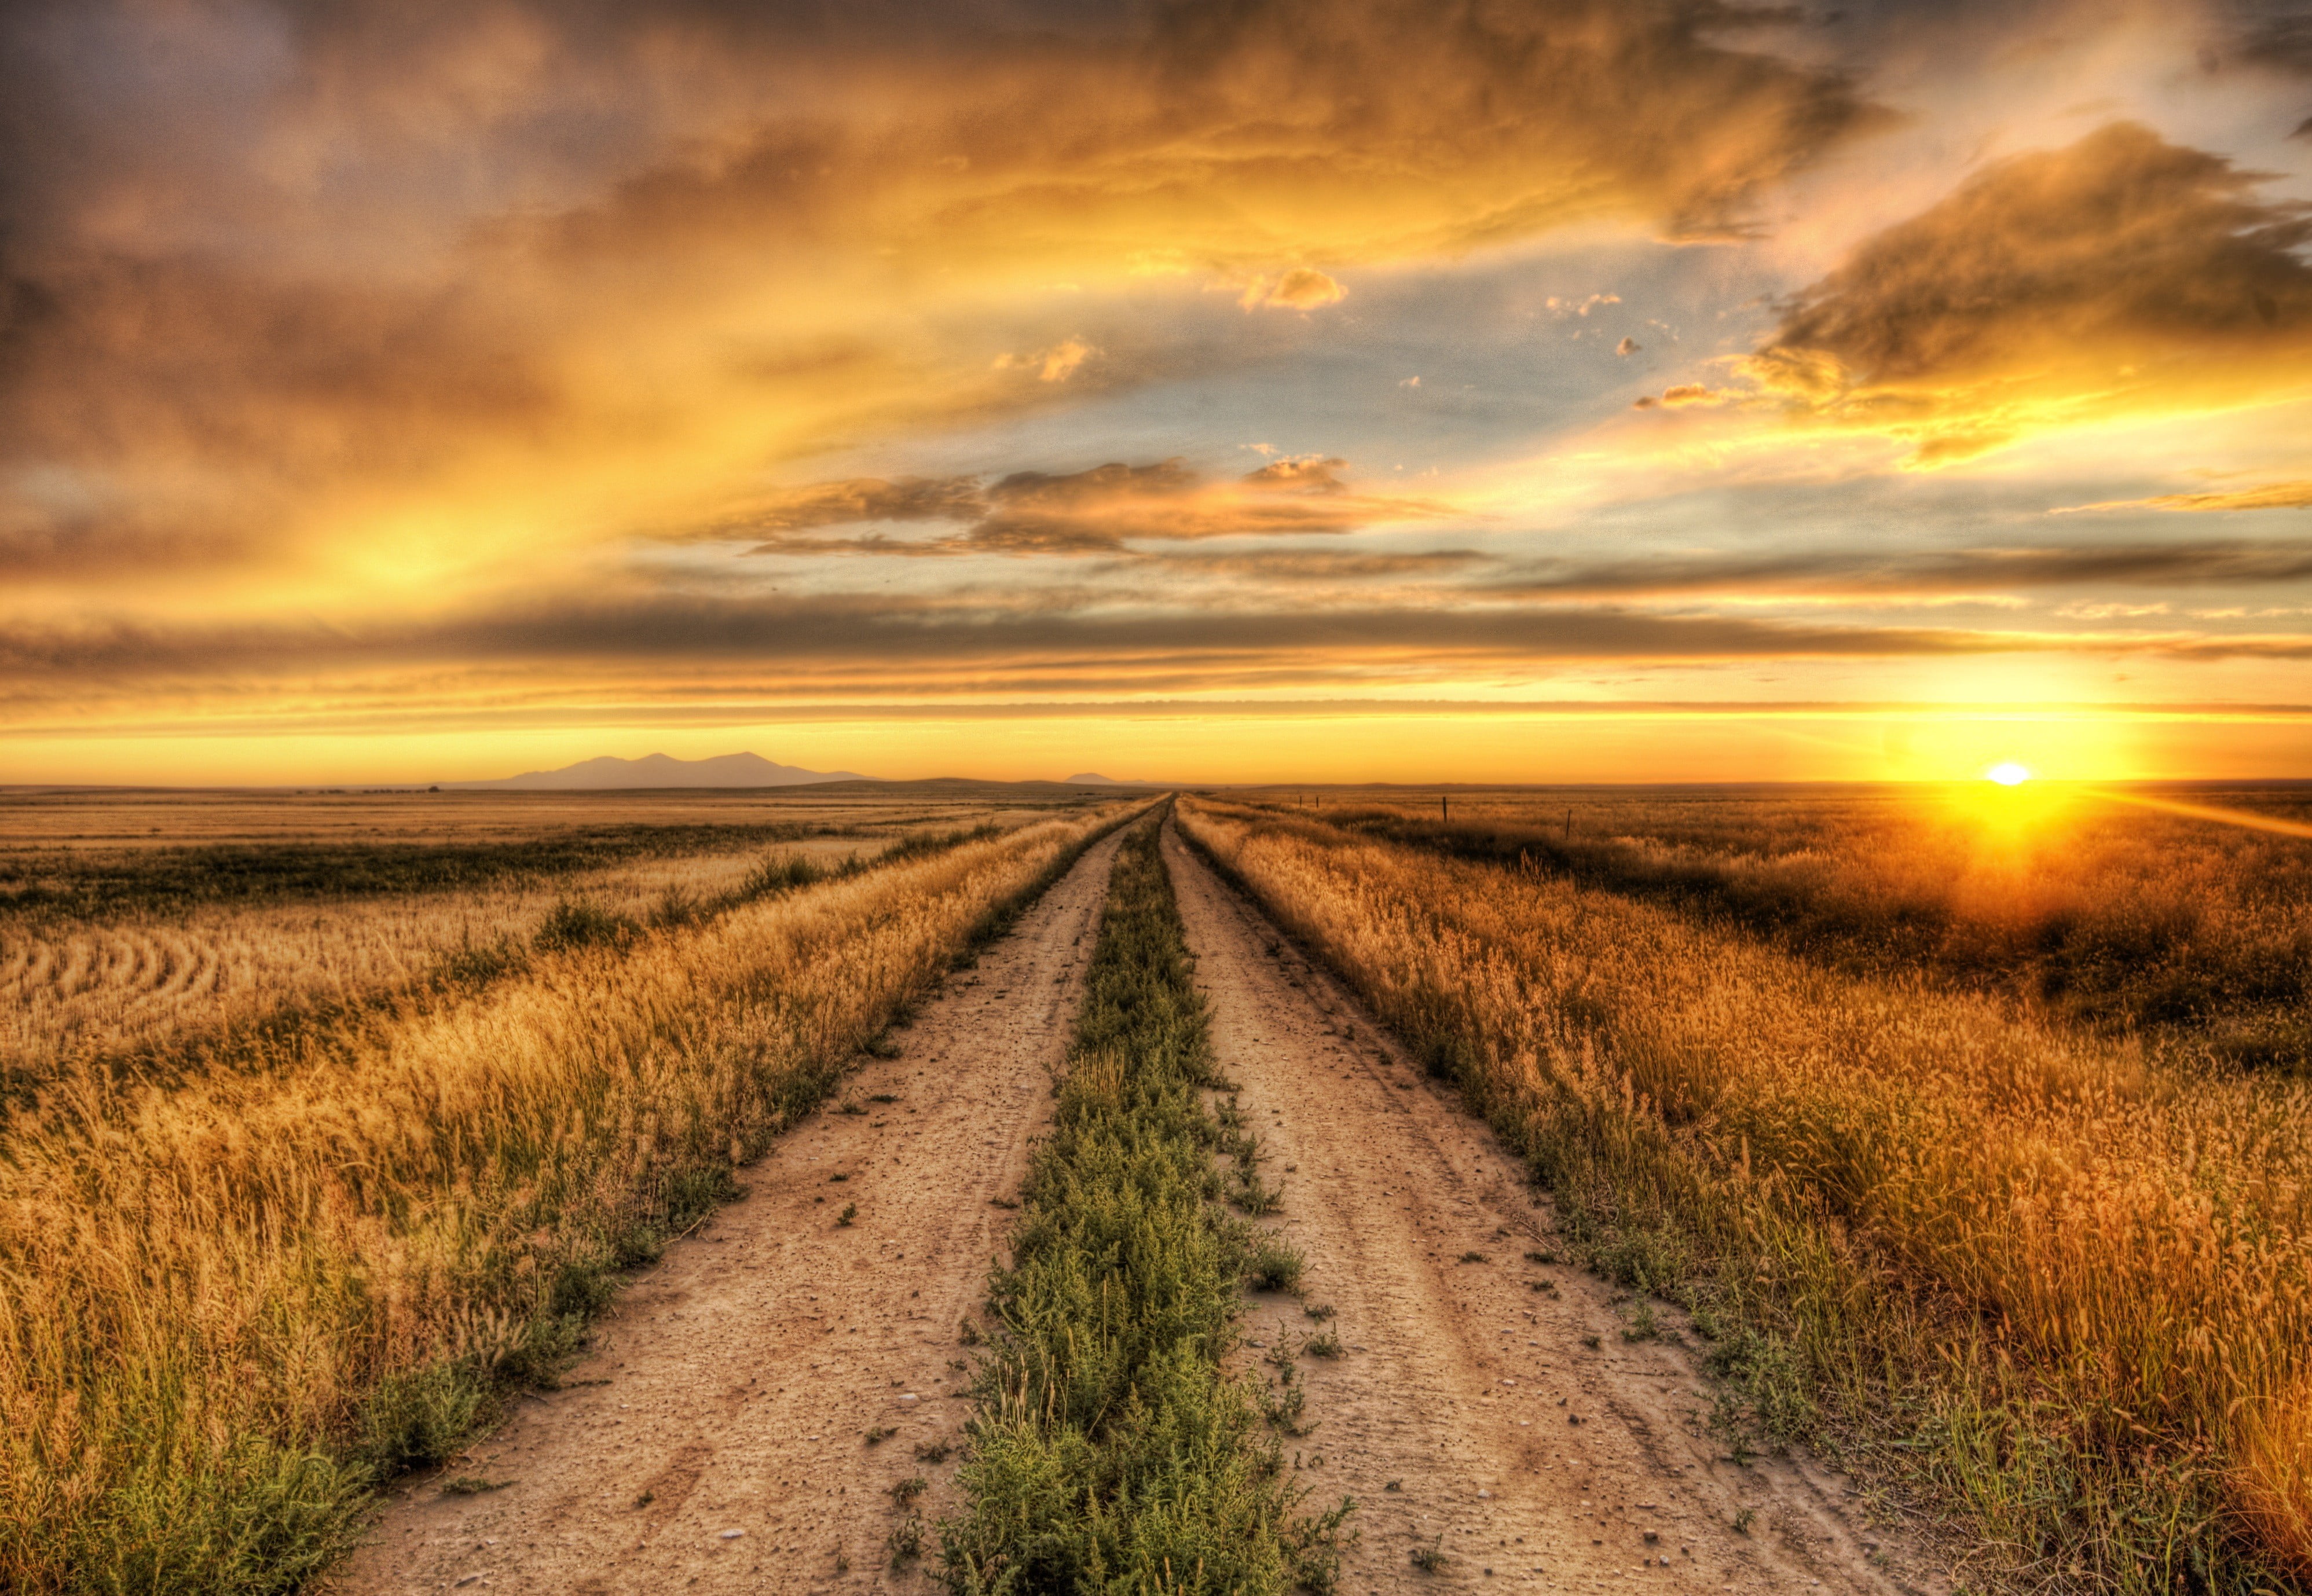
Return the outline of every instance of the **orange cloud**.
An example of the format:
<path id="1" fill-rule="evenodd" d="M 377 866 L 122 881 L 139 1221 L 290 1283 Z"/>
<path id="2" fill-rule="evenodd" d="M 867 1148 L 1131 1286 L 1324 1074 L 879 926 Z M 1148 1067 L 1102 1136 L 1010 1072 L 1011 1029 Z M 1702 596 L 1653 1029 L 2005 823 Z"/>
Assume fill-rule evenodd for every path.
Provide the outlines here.
<path id="1" fill-rule="evenodd" d="M 701 535 L 727 537 L 762 528 L 780 533 L 752 551 L 766 554 L 854 553 L 911 556 L 981 554 L 1079 555 L 1120 552 L 1131 542 L 1179 542 L 1237 536 L 1336 535 L 1386 524 L 1440 520 L 1456 512 L 1435 500 L 1356 493 L 1343 480 L 1341 458 L 1277 459 L 1233 480 L 1208 482 L 1178 458 L 1138 466 L 1113 463 L 1073 473 L 1013 472 L 983 486 L 978 477 L 890 482 L 876 479 L 816 484 L 766 499 L 709 525 Z M 955 522 L 961 529 L 929 538 L 898 539 L 878 534 L 846 539 L 811 536 L 816 528 L 856 523 L 924 520 Z"/>
<path id="2" fill-rule="evenodd" d="M 1345 288 L 1324 272 L 1304 267 L 1289 270 L 1273 280 L 1265 276 L 1256 276 L 1238 301 L 1248 311 L 1262 308 L 1308 310 L 1336 303 L 1347 296 Z"/>
<path id="3" fill-rule="evenodd" d="M 1509 9 L 1477 0 L 1180 0 L 1150 13 L 1016 30 L 968 7 L 815 14 L 684 0 L 664 6 L 139 7 L 125 0 L 30 0 L 0 23 L 4 289 L 0 289 L 0 566 L 65 588 L 171 568 L 278 573 L 302 601 L 369 605 L 389 586 L 429 603 L 518 567 L 540 543 L 587 546 L 683 517 L 772 459 L 918 427 L 1030 408 L 1164 374 L 1164 361 L 1120 329 L 1048 323 L 1053 283 L 1116 291 L 1166 270 L 1261 282 L 1259 305 L 1308 311 L 1340 301 L 1339 266 L 1464 249 L 1607 216 L 1700 234 L 1736 225 L 1756 191 L 1879 121 L 1840 74 L 1730 43 L 1738 15 L 1712 4 L 1558 0 Z M 991 313 L 1019 353 L 992 371 Z"/>
<path id="4" fill-rule="evenodd" d="M 2178 511 L 2227 511 L 2312 508 L 2312 482 L 2285 482 L 2255 488 L 2168 494 L 2136 500 L 2111 501 L 2065 508 L 2057 513 L 2073 513 L 2146 508 Z"/>
<path id="5" fill-rule="evenodd" d="M 2016 156 L 1987 169 L 1927 211 L 1861 242 L 1837 269 L 1795 297 L 1773 338 L 1737 366 L 1740 385 L 1721 390 L 1675 389 L 1693 399 L 1768 403 L 1800 423 L 1879 432 L 1909 442 L 1914 465 L 1931 466 L 1973 456 L 2048 428 L 2125 416 L 2221 408 L 2306 391 L 2312 379 L 2312 270 L 2299 252 L 2312 237 L 2312 208 L 2255 197 L 2263 179 L 2213 153 L 2169 144 L 2141 126 L 2119 122 L 2062 149 Z"/>

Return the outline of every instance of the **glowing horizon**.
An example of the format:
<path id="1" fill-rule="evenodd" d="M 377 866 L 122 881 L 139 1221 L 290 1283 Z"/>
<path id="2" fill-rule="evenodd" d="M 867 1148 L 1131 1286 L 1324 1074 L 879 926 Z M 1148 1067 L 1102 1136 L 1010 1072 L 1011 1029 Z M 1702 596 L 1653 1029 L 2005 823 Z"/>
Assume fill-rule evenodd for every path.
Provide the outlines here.
<path id="1" fill-rule="evenodd" d="M 1181 780 L 1968 780 L 2019 748 L 2040 780 L 2312 774 L 2312 15 L 2299 0 L 1961 8 L 1887 0 L 1804 18 L 1659 0 L 1418 6 L 1406 0 L 1178 0 L 1091 11 L 1045 0 L 623 10 L 526 0 L 468 9 L 32 2 L 0 22 L 11 180 L 0 213 L 0 781 L 313 783 L 469 779 L 661 748 L 901 775 L 1051 776 L 1131 765 Z"/>

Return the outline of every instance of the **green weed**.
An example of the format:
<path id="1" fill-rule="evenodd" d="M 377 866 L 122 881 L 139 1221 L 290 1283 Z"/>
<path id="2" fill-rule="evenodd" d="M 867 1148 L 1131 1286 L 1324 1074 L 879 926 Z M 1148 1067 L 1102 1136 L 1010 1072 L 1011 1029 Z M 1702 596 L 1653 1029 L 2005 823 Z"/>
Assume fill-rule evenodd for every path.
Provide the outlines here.
<path id="1" fill-rule="evenodd" d="M 1199 1095 L 1214 1079 L 1201 1003 L 1195 991 L 1152 824 L 1130 836 L 1119 852 L 1050 1137 L 1037 1150 L 1012 1240 L 1012 1262 L 994 1278 L 994 1355 L 984 1368 L 959 1477 L 968 1504 L 941 1528 L 943 1576 L 956 1592 L 1141 1589 L 1186 1592 L 1265 1592 L 1330 1585 L 1346 1507 L 1303 1517 L 1274 1442 L 1262 1439 L 1255 1393 L 1224 1369 L 1257 1234 L 1213 1206 L 1211 1158 L 1225 1133 Z"/>

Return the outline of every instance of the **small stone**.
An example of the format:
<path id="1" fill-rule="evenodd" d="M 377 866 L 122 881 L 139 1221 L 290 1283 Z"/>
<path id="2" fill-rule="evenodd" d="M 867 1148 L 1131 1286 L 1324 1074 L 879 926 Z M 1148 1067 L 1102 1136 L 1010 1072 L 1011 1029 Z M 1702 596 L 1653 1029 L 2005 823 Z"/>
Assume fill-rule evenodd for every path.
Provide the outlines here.
<path id="1" fill-rule="evenodd" d="M 719 1534 L 719 1539 L 725 1540 L 731 1540 L 742 1537 L 744 1533 L 743 1530 L 734 1528 L 722 1531 Z"/>
<path id="2" fill-rule="evenodd" d="M 909 1392 L 902 1395 L 898 1399 L 898 1402 L 904 1405 L 915 1403 L 919 1400 L 918 1393 Z"/>

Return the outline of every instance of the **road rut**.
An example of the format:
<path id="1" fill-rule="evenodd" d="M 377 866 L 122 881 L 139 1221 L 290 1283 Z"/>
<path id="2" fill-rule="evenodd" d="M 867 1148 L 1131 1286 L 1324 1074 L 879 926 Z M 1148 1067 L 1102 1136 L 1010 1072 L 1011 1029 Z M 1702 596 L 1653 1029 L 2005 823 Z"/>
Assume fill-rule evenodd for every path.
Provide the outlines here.
<path id="1" fill-rule="evenodd" d="M 891 1568 L 887 1539 L 908 1516 L 889 1488 L 919 1475 L 928 1487 L 913 1509 L 925 1527 L 956 1505 L 952 1464 L 919 1461 L 916 1448 L 957 1443 L 968 1407 L 959 1321 L 977 1313 L 1035 1132 L 1049 1117 L 1051 1075 L 1064 1055 L 1119 837 L 1100 841 L 968 972 L 953 975 L 913 1025 L 893 1033 L 898 1056 L 865 1062 L 842 1095 L 866 1113 L 822 1109 L 744 1174 L 749 1195 L 719 1210 L 625 1292 L 559 1391 L 523 1400 L 512 1419 L 443 1473 L 512 1482 L 482 1495 L 449 1496 L 433 1478 L 407 1485 L 332 1585 L 350 1596 L 393 1596 L 448 1589 L 615 1596 L 664 1592 L 857 1592 L 924 1588 L 918 1567 Z"/>
<path id="2" fill-rule="evenodd" d="M 1864 1526 L 1842 1483 L 1795 1458 L 1736 1465 L 1703 1424 L 1712 1400 L 1693 1357 L 1678 1346 L 1625 1340 L 1614 1291 L 1598 1278 L 1547 1263 L 1553 1223 L 1516 1156 L 1414 1065 L 1349 994 L 1166 827 L 1164 851 L 1211 1016 L 1216 1055 L 1272 1156 L 1265 1177 L 1286 1193 L 1274 1224 L 1308 1256 L 1307 1301 L 1334 1305 L 1342 1359 L 1300 1358 L 1313 1432 L 1286 1444 L 1316 1506 L 1353 1496 L 1360 1539 L 1343 1559 L 1344 1596 L 1419 1590 L 1598 1590 L 1632 1581 L 1669 1591 L 1895 1592 L 1937 1589 L 1912 1549 Z M 1261 1297 L 1248 1334 L 1265 1349 L 1318 1330 L 1296 1301 Z M 1422 1547 L 1442 1554 L 1442 1564 L 1425 1573 L 1412 1559 Z"/>

